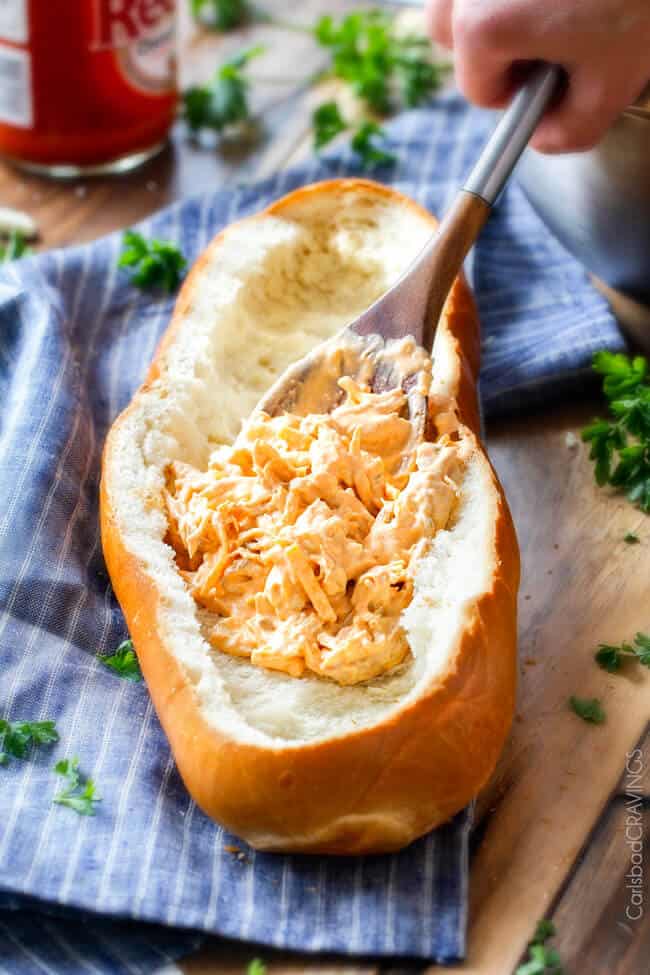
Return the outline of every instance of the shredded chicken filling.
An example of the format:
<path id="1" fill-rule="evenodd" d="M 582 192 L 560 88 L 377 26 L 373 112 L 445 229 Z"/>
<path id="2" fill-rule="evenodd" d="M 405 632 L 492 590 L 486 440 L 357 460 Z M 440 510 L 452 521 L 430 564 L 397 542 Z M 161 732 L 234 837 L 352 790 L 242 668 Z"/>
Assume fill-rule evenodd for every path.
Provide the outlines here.
<path id="1" fill-rule="evenodd" d="M 370 680 L 400 665 L 410 652 L 400 618 L 412 597 L 415 566 L 437 530 L 447 528 L 455 506 L 465 460 L 463 445 L 451 432 L 412 448 L 405 393 L 399 388 L 376 394 L 347 376 L 340 380 L 346 399 L 329 414 L 271 416 L 255 412 L 232 446 L 219 447 L 212 455 L 206 472 L 176 461 L 169 466 L 165 495 L 169 524 L 168 539 L 177 553 L 177 562 L 195 601 L 215 616 L 207 638 L 218 651 L 250 659 L 252 664 L 300 677 L 306 670 L 345 685 Z"/>

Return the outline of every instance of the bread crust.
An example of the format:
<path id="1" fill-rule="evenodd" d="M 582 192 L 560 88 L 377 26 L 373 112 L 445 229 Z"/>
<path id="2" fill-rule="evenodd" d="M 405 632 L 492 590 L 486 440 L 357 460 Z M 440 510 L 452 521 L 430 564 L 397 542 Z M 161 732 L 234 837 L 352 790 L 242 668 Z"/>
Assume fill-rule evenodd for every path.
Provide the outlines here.
<path id="1" fill-rule="evenodd" d="M 471 604 L 446 671 L 422 690 L 415 700 L 374 724 L 334 738 L 272 748 L 240 741 L 215 729 L 202 715 L 195 693 L 158 621 L 165 596 L 125 544 L 114 505 L 113 481 L 120 476 L 120 457 L 115 445 L 117 429 L 137 403 L 139 392 L 109 433 L 104 452 L 101 489 L 101 532 L 105 559 L 159 717 L 188 791 L 208 815 L 258 849 L 288 852 L 363 854 L 396 851 L 448 819 L 478 793 L 493 771 L 510 726 L 514 710 L 516 675 L 516 602 L 519 577 L 519 553 L 513 524 L 504 494 L 480 444 L 476 447 L 494 517 L 491 585 Z M 479 417 L 476 384 L 479 362 L 479 323 L 471 292 L 461 276 L 454 285 L 438 329 L 446 329 L 453 355 L 445 381 L 448 391 L 457 398 L 461 420 L 479 437 Z M 364 191 L 412 209 L 434 229 L 436 219 L 410 199 L 389 188 L 364 180 L 333 180 L 296 190 L 246 222 L 254 229 L 254 221 L 288 212 L 310 195 Z M 217 236 L 194 266 L 181 291 L 170 327 L 161 341 L 143 389 L 159 375 L 161 356 L 170 352 L 204 265 L 221 245 L 223 233 Z"/>

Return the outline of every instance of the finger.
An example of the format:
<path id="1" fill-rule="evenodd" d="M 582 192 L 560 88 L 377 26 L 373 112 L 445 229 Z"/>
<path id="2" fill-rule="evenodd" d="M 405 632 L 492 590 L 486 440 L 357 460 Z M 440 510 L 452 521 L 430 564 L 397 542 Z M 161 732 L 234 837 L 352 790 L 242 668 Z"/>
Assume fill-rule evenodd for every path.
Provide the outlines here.
<path id="1" fill-rule="evenodd" d="M 637 86 L 633 80 L 626 79 L 625 83 L 617 87 L 603 82 L 603 77 L 617 77 L 615 72 L 604 71 L 596 76 L 591 70 L 577 69 L 569 77 L 569 82 L 563 98 L 541 121 L 531 142 L 532 147 L 544 153 L 557 153 L 586 151 L 594 146 L 602 139 L 617 117 L 633 100 Z"/>
<path id="2" fill-rule="evenodd" d="M 491 108 L 502 107 L 509 100 L 515 88 L 513 77 L 513 63 L 516 58 L 526 58 L 527 54 L 520 40 L 518 47 L 516 33 L 513 40 L 512 24 L 501 18 L 499 10 L 489 11 L 478 2 L 465 2 L 454 7 L 452 27 L 455 56 L 455 75 L 459 88 L 468 99 L 478 105 Z"/>
<path id="3" fill-rule="evenodd" d="M 453 4 L 453 0 L 429 0 L 427 8 L 427 25 L 428 31 L 431 37 L 445 48 L 449 49 L 453 48 L 452 18 Z"/>
<path id="4" fill-rule="evenodd" d="M 511 60 L 505 55 L 501 56 L 494 49 L 490 54 L 478 61 L 472 49 L 455 41 L 455 52 L 454 65 L 456 82 L 460 90 L 468 100 L 479 106 L 490 108 L 501 108 L 507 104 L 514 93 L 513 68 Z"/>

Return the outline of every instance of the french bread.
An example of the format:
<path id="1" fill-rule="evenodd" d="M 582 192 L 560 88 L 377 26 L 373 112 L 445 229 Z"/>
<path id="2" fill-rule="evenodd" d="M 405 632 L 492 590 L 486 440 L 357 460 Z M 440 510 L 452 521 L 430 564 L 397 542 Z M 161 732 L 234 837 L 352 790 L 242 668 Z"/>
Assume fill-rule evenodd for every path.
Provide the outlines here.
<path id="1" fill-rule="evenodd" d="M 204 470 L 215 447 L 235 441 L 242 423 L 280 374 L 322 341 L 333 336 L 396 280 L 435 228 L 435 218 L 406 196 L 369 181 L 340 179 L 305 187 L 219 233 L 195 264 L 180 293 L 172 319 L 142 386 L 111 428 L 104 450 L 101 490 L 101 530 L 106 563 L 156 709 L 188 791 L 206 813 L 259 850 L 362 855 L 397 850 L 448 819 L 478 793 L 494 769 L 513 717 L 516 674 L 516 605 L 519 570 L 517 539 L 503 492 L 480 442 L 476 385 L 479 356 L 479 327 L 474 301 L 462 277 L 455 282 L 435 337 L 430 398 L 452 416 L 467 455 L 452 521 L 433 535 L 415 570 L 413 595 L 401 618 L 409 649 L 408 658 L 388 672 L 348 687 L 307 670 L 300 677 L 253 665 L 250 659 L 216 651 L 206 638 L 205 613 L 193 599 L 169 538 L 169 519 L 164 498 L 170 465 L 181 464 Z"/>

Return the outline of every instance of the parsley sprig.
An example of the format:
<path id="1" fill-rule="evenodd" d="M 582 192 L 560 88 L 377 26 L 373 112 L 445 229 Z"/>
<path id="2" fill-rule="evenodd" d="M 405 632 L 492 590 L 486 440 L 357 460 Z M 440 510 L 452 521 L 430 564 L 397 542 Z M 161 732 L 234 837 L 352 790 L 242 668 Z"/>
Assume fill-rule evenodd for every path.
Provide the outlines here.
<path id="1" fill-rule="evenodd" d="M 205 15 L 212 26 L 221 31 L 228 31 L 240 26 L 248 20 L 250 13 L 246 0 L 191 0 L 191 10 L 194 17 L 202 20 Z"/>
<path id="2" fill-rule="evenodd" d="M 319 150 L 329 143 L 337 136 L 348 128 L 347 124 L 343 118 L 336 102 L 332 100 L 324 103 L 317 107 L 312 116 L 312 122 L 314 137 L 314 149 Z"/>
<path id="3" fill-rule="evenodd" d="M 619 645 L 600 644 L 595 654 L 595 659 L 599 666 L 610 673 L 619 673 L 626 660 L 636 660 L 643 666 L 650 668 L 650 636 L 639 631 L 635 636 L 632 643 L 623 642 Z"/>
<path id="4" fill-rule="evenodd" d="M 538 924 L 534 935 L 528 947 L 528 959 L 517 968 L 515 975 L 563 975 L 564 970 L 562 966 L 559 954 L 556 949 L 547 945 L 547 941 L 556 934 L 555 924 L 548 920 L 540 920 Z"/>
<path id="5" fill-rule="evenodd" d="M 249 80 L 244 73 L 245 67 L 255 58 L 263 53 L 264 47 L 256 46 L 243 51 L 220 66 L 213 77 L 212 81 L 205 85 L 192 86 L 183 93 L 184 116 L 190 129 L 195 132 L 205 129 L 221 132 L 227 128 L 250 120 L 251 116 L 248 100 Z"/>
<path id="6" fill-rule="evenodd" d="M 420 35 L 400 35 L 396 28 L 395 18 L 384 11 L 376 10 L 351 12 L 337 22 L 331 15 L 320 17 L 314 28 L 314 36 L 319 45 L 330 52 L 330 66 L 326 73 L 347 82 L 369 109 L 385 115 L 399 106 L 415 107 L 440 86 L 441 70 L 432 58 L 431 41 Z"/>
<path id="7" fill-rule="evenodd" d="M 128 639 L 121 643 L 111 655 L 98 655 L 99 661 L 106 667 L 124 679 L 134 682 L 138 682 L 142 680 L 142 675 L 132 641 Z"/>
<path id="8" fill-rule="evenodd" d="M 611 418 L 597 418 L 582 430 L 582 439 L 591 444 L 590 457 L 595 463 L 595 477 L 599 485 L 608 484 L 625 493 L 628 499 L 646 513 L 650 513 L 650 383 L 646 358 L 641 356 L 629 357 L 625 354 L 602 351 L 594 356 L 593 369 L 603 377 L 603 391 L 608 403 Z"/>
<path id="9" fill-rule="evenodd" d="M 569 704 L 574 713 L 586 722 L 596 724 L 601 724 L 605 722 L 606 718 L 605 712 L 599 699 L 596 698 L 590 699 L 571 696 L 569 699 Z"/>
<path id="10" fill-rule="evenodd" d="M 123 235 L 121 252 L 118 262 L 119 267 L 132 269 L 130 279 L 132 283 L 143 289 L 152 289 L 159 288 L 171 292 L 177 288 L 187 264 L 181 252 L 173 243 L 156 239 L 147 240 L 142 234 L 128 229 Z"/>
<path id="11" fill-rule="evenodd" d="M 33 253 L 32 248 L 29 247 L 23 234 L 20 231 L 14 230 L 9 234 L 6 244 L 0 244 L 0 263 L 9 262 L 24 257 L 29 256 Z"/>
<path id="12" fill-rule="evenodd" d="M 36 722 L 22 721 L 10 721 L 0 718 L 0 765 L 5 765 L 9 763 L 10 758 L 24 759 L 32 746 L 39 746 L 52 744 L 60 740 L 54 721 L 40 721 Z"/>
<path id="13" fill-rule="evenodd" d="M 63 790 L 54 797 L 53 802 L 69 807 L 79 814 L 90 816 L 95 815 L 95 805 L 102 800 L 95 792 L 95 785 L 92 779 L 83 776 L 78 767 L 78 758 L 60 760 L 54 767 L 56 773 L 65 777 L 66 782 Z"/>
<path id="14" fill-rule="evenodd" d="M 387 165 L 395 162 L 395 156 L 376 143 L 385 138 L 385 133 L 382 127 L 373 121 L 364 121 L 356 129 L 351 140 L 351 147 L 366 168 L 371 168 L 378 165 Z M 328 101 L 319 106 L 313 114 L 312 120 L 314 133 L 314 147 L 318 151 L 330 142 L 338 135 L 347 130 L 349 126 L 341 115 L 339 107 L 335 101 Z"/>
<path id="15" fill-rule="evenodd" d="M 396 17 L 380 9 L 352 12 L 338 20 L 329 15 L 322 16 L 312 28 L 282 22 L 245 0 L 190 0 L 194 15 L 226 30 L 250 20 L 307 32 L 328 55 L 328 66 L 309 79 L 310 84 L 328 78 L 336 78 L 346 83 L 358 97 L 370 114 L 354 133 L 350 144 L 366 167 L 392 163 L 395 156 L 378 144 L 385 136 L 375 116 L 389 114 L 401 108 L 418 106 L 441 85 L 444 67 L 435 61 L 430 40 L 421 34 L 406 34 L 400 31 Z M 209 83 L 190 87 L 183 94 L 183 115 L 191 132 L 211 131 L 219 133 L 252 120 L 248 100 L 250 81 L 242 71 L 250 61 L 263 51 L 255 46 L 219 67 Z M 314 113 L 314 141 L 317 151 L 348 127 L 334 102 L 327 102 Z"/>
<path id="16" fill-rule="evenodd" d="M 389 165 L 395 162 L 396 156 L 392 153 L 382 148 L 376 143 L 385 138 L 385 133 L 382 127 L 372 121 L 366 121 L 357 129 L 351 141 L 351 147 L 357 154 L 366 168 L 382 165 Z"/>

